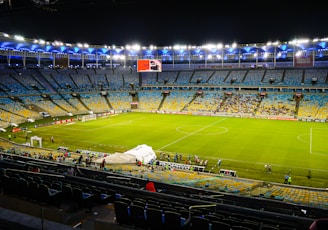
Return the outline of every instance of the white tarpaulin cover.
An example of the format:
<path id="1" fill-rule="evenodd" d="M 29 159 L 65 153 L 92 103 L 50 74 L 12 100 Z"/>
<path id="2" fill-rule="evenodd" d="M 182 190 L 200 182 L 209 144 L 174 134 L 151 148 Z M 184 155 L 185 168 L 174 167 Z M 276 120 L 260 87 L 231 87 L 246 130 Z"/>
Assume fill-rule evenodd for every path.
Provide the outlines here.
<path id="1" fill-rule="evenodd" d="M 141 144 L 143 145 L 138 145 L 138 146 L 132 149 L 125 152 L 123 153 L 127 155 L 132 155 L 136 157 L 137 160 L 143 162 L 143 164 L 147 164 L 156 159 L 156 155 L 152 148 L 152 147 L 149 146 L 145 144 Z"/>
<path id="2" fill-rule="evenodd" d="M 128 155 L 121 153 L 113 153 L 115 154 L 111 154 L 105 157 L 101 157 L 96 160 L 95 163 L 97 163 L 101 164 L 103 161 L 103 159 L 105 159 L 105 163 L 108 164 L 126 164 L 131 163 L 135 164 L 136 162 L 136 157 L 132 155 Z"/>

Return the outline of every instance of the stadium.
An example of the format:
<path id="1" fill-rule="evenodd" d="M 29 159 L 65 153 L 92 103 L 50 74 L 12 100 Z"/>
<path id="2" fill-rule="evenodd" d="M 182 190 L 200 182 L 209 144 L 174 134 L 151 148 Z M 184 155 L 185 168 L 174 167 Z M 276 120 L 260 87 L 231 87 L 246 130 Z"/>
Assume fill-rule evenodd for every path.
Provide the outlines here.
<path id="1" fill-rule="evenodd" d="M 78 211 L 113 204 L 116 223 L 101 223 L 108 228 L 173 229 L 309 229 L 310 225 L 327 217 L 328 200 L 327 187 L 328 172 L 327 168 L 328 148 L 326 142 L 328 131 L 328 59 L 326 39 L 296 40 L 289 42 L 221 45 L 149 47 L 132 46 L 103 46 L 42 40 L 0 33 L 0 119 L 2 154 L 1 166 L 3 173 L 1 181 L 3 206 L 8 208 L 13 199 L 17 199 L 43 211 L 42 218 L 75 228 L 87 228 L 85 218 L 70 220 L 50 214 L 64 210 L 69 200 L 75 200 L 76 195 L 68 199 L 64 194 L 63 183 L 78 187 L 94 199 L 78 200 Z M 135 159 L 119 163 L 106 161 L 106 165 L 77 162 L 78 157 L 97 159 L 118 153 L 122 154 L 141 145 L 151 146 L 157 158 L 138 166 Z M 57 191 L 58 196 L 35 197 L 39 190 L 32 190 L 31 181 L 42 184 Z M 153 180 L 160 191 L 154 194 L 142 189 L 148 180 Z M 95 198 L 96 191 L 90 188 L 101 188 L 108 196 L 106 202 Z M 72 165 L 78 167 L 75 176 L 66 174 Z M 95 220 L 92 230 L 102 225 Z M 15 207 L 22 213 L 33 211 Z M 12 227 L 12 223 L 2 220 L 3 224 Z M 157 206 L 146 209 L 152 203 Z M 40 172 L 32 171 L 35 166 Z"/>

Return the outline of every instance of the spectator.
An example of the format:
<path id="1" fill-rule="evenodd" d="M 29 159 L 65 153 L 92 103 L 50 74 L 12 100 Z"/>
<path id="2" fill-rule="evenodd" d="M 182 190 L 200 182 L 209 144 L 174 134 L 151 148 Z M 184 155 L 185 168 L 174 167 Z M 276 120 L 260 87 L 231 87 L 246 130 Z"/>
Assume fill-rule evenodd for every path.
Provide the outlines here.
<path id="1" fill-rule="evenodd" d="M 39 167 L 35 166 L 33 166 L 29 168 L 29 171 L 36 172 L 40 172 L 41 171 Z"/>
<path id="2" fill-rule="evenodd" d="M 100 168 L 103 168 L 101 169 L 105 168 L 105 162 L 106 164 L 105 158 L 104 158 L 100 166 Z"/>
<path id="3" fill-rule="evenodd" d="M 311 179 L 312 176 L 311 171 L 310 169 L 308 172 L 307 178 L 310 179 Z"/>
<path id="4" fill-rule="evenodd" d="M 268 173 L 272 174 L 271 173 L 271 165 L 270 163 L 267 167 L 268 171 Z"/>
<path id="5" fill-rule="evenodd" d="M 147 191 L 156 192 L 156 190 L 155 186 L 153 182 L 148 180 L 145 186 L 145 188 Z"/>
<path id="6" fill-rule="evenodd" d="M 81 154 L 78 160 L 78 164 L 82 164 L 83 157 L 82 154 Z"/>
<path id="7" fill-rule="evenodd" d="M 178 162 L 178 154 L 177 152 L 174 156 L 174 162 Z"/>
<path id="8" fill-rule="evenodd" d="M 292 179 L 290 175 L 288 178 L 288 184 L 291 184 L 292 183 Z"/>
<path id="9" fill-rule="evenodd" d="M 222 160 L 220 158 L 217 163 L 218 168 L 220 168 L 220 167 Z"/>
<path id="10" fill-rule="evenodd" d="M 67 170 L 67 174 L 71 176 L 75 175 L 74 174 L 74 170 L 75 171 L 73 167 L 69 167 Z"/>

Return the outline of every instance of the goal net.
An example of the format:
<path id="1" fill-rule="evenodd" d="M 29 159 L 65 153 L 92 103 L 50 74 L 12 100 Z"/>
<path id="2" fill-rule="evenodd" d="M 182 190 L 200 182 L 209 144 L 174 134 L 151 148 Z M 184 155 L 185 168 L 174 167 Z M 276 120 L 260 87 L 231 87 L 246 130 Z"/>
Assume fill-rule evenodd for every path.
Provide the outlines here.
<path id="1" fill-rule="evenodd" d="M 91 120 L 95 120 L 97 119 L 96 114 L 91 114 L 87 115 L 84 115 L 78 116 L 78 120 L 84 122 L 90 121 Z"/>

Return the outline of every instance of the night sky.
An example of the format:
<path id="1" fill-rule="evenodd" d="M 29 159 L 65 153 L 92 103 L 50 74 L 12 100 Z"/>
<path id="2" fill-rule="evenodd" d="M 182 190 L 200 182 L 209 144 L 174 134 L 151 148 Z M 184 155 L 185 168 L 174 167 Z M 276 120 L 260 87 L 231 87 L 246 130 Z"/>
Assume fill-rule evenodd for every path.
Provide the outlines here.
<path id="1" fill-rule="evenodd" d="M 50 41 L 56 40 L 73 43 L 79 42 L 97 45 L 123 45 L 136 43 L 147 46 L 152 45 L 162 46 L 179 44 L 194 45 L 201 45 L 209 43 L 220 43 L 229 44 L 236 42 L 241 44 L 274 41 L 288 41 L 298 38 L 321 38 L 328 37 L 328 14 L 321 1 L 312 0 L 307 3 L 292 4 L 290 0 L 280 1 L 236 1 L 198 0 L 194 1 L 178 0 L 155 1 L 145 0 L 48 0 L 53 4 L 46 6 L 39 6 L 35 3 L 41 0 L 11 0 L 12 6 L 8 6 L 8 0 L 0 6 L 0 31 L 12 34 L 18 34 L 28 38 L 38 38 Z"/>

